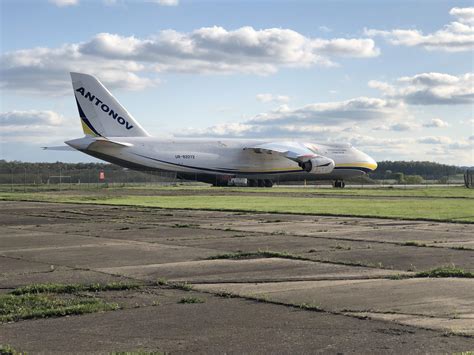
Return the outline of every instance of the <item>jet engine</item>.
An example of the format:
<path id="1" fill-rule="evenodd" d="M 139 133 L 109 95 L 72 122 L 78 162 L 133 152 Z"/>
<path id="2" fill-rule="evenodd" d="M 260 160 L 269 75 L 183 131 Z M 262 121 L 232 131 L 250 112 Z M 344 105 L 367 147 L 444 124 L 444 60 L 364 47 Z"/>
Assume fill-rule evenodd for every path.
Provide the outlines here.
<path id="1" fill-rule="evenodd" d="M 304 162 L 299 163 L 300 167 L 305 171 L 309 173 L 316 174 L 328 174 L 332 172 L 335 166 L 335 164 L 333 160 L 329 158 L 321 156 L 316 157 Z"/>

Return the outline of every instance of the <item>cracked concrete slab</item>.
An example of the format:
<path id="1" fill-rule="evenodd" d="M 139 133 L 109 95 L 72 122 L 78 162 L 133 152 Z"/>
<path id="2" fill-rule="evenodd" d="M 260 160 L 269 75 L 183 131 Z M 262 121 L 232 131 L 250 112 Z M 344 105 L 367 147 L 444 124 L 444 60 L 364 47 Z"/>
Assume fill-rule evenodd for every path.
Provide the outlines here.
<path id="1" fill-rule="evenodd" d="M 208 282 L 218 283 L 223 282 L 262 282 L 313 279 L 348 279 L 389 277 L 403 272 L 360 267 L 355 267 L 296 260 L 292 260 L 277 258 L 267 258 L 263 259 L 237 260 L 214 260 L 192 261 L 174 263 L 126 266 L 111 268 L 100 268 L 99 271 L 107 273 L 118 274 L 145 280 L 156 280 L 161 277 L 171 281 L 184 281 L 193 283 Z"/>
<path id="2" fill-rule="evenodd" d="M 83 267 L 92 268 L 98 268 L 106 266 L 135 265 L 175 262 L 180 260 L 197 259 L 213 255 L 215 251 L 204 249 L 165 245 L 151 244 L 142 244 L 130 242 L 118 241 L 110 241 L 104 242 L 97 239 L 97 243 L 93 244 L 47 248 L 39 248 L 39 250 L 30 250 L 2 251 L 1 254 L 13 257 L 19 257 L 33 261 L 46 262 L 57 265 L 64 265 L 78 268 Z"/>
<path id="3" fill-rule="evenodd" d="M 117 311 L 64 318 L 41 319 L 1 325 L 0 342 L 7 342 L 13 346 L 28 352 L 34 352 L 41 348 L 44 352 L 75 352 L 100 353 L 114 351 L 171 351 L 175 353 L 223 353 L 227 352 L 244 353 L 308 353 L 317 350 L 323 352 L 351 352 L 355 349 L 364 349 L 364 352 L 375 353 L 390 351 L 397 353 L 437 352 L 463 351 L 470 348 L 473 340 L 460 337 L 441 338 L 436 332 L 377 321 L 367 321 L 345 316 L 303 311 L 274 305 L 235 299 L 220 298 L 198 295 L 205 298 L 205 302 L 200 304 L 178 304 L 179 298 L 188 293 L 182 291 L 174 295 L 168 295 L 166 291 L 154 298 L 161 302 L 158 306 L 129 308 Z"/>
<path id="4" fill-rule="evenodd" d="M 213 292 L 228 292 L 242 296 L 255 297 L 263 297 L 268 300 L 298 305 L 303 304 L 311 304 L 328 311 L 342 313 L 362 313 L 379 314 L 379 319 L 390 319 L 390 317 L 384 318 L 386 314 L 405 315 L 410 317 L 403 318 L 404 324 L 414 325 L 417 320 L 427 328 L 444 329 L 444 325 L 450 323 L 438 323 L 437 319 L 452 319 L 456 318 L 457 330 L 450 330 L 474 335 L 474 300 L 472 296 L 472 279 L 438 279 L 416 278 L 399 280 L 355 280 L 319 281 L 305 281 L 253 284 L 200 284 L 195 286 L 198 290 Z M 397 320 L 397 316 L 392 319 Z"/>

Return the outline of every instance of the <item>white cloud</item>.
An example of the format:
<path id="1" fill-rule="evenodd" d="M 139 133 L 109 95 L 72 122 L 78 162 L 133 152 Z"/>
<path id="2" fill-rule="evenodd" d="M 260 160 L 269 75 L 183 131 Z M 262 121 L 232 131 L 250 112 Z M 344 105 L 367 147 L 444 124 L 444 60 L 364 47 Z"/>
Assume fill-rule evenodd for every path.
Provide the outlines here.
<path id="1" fill-rule="evenodd" d="M 369 86 L 381 90 L 384 95 L 393 99 L 399 99 L 409 104 L 418 105 L 445 105 L 468 104 L 474 102 L 474 74 L 470 73 L 462 74 L 457 76 L 448 74 L 431 72 L 418 74 L 410 77 L 400 77 L 394 85 L 378 81 L 369 81 Z"/>
<path id="2" fill-rule="evenodd" d="M 232 138 L 238 137 L 245 138 L 283 138 L 300 137 L 313 138 L 318 137 L 325 140 L 334 133 L 340 132 L 342 129 L 331 127 L 324 127 L 316 125 L 292 125 L 270 126 L 263 126 L 251 124 L 245 122 L 241 123 L 229 123 L 216 125 L 208 128 L 190 129 L 184 130 L 175 136 L 190 137 L 209 137 Z"/>
<path id="3" fill-rule="evenodd" d="M 395 88 L 391 85 L 387 83 L 375 80 L 371 80 L 368 82 L 368 86 L 371 88 L 377 89 L 383 92 L 388 95 L 392 95 L 396 92 Z"/>
<path id="4" fill-rule="evenodd" d="M 365 34 L 369 36 L 381 36 L 389 40 L 389 42 L 395 45 L 414 46 L 418 46 L 430 50 L 439 50 L 451 52 L 464 51 L 472 51 L 474 47 L 474 7 L 468 8 L 452 8 L 449 14 L 457 18 L 456 20 L 446 25 L 441 29 L 433 33 L 424 35 L 420 30 L 412 29 L 396 29 L 388 31 L 372 29 L 366 29 Z"/>
<path id="5" fill-rule="evenodd" d="M 260 30 L 256 30 L 248 26 L 231 31 L 216 26 L 197 29 L 189 33 L 183 33 L 172 30 L 161 31 L 158 35 L 143 39 L 132 37 L 125 37 L 113 34 L 105 33 L 98 34 L 91 40 L 80 46 L 80 52 L 105 58 L 132 60 L 155 63 L 156 71 L 230 72 L 273 73 L 281 66 L 308 66 L 317 64 L 326 65 L 333 64 L 329 57 L 345 56 L 354 57 L 370 57 L 377 56 L 379 52 L 372 39 L 350 39 L 338 38 L 329 40 L 305 37 L 297 32 L 289 29 L 273 28 Z"/>
<path id="6" fill-rule="evenodd" d="M 373 128 L 373 130 L 384 131 L 393 131 L 400 132 L 411 131 L 418 128 L 419 126 L 418 124 L 411 122 L 398 122 L 400 123 L 396 123 L 386 126 L 388 125 L 384 125 L 378 126 Z"/>
<path id="7" fill-rule="evenodd" d="M 49 0 L 49 2 L 59 7 L 74 6 L 79 4 L 79 0 Z"/>
<path id="8" fill-rule="evenodd" d="M 7 52 L 0 57 L 0 88 L 20 92 L 50 93 L 63 94 L 70 88 L 68 72 L 73 71 L 85 72 L 96 75 L 108 85 L 133 89 L 141 89 L 157 83 L 149 76 L 155 73 L 164 72 L 215 73 L 249 73 L 263 75 L 274 73 L 283 67 L 308 67 L 316 65 L 328 66 L 335 65 L 332 58 L 343 57 L 365 58 L 377 56 L 379 52 L 372 39 L 348 39 L 342 38 L 328 39 L 311 38 L 289 29 L 275 28 L 256 30 L 251 27 L 244 27 L 231 31 L 218 27 L 208 27 L 185 33 L 169 30 L 161 31 L 156 35 L 144 38 L 106 33 L 101 33 L 84 42 L 65 44 L 56 48 L 48 48 L 40 47 Z"/>
<path id="9" fill-rule="evenodd" d="M 319 26 L 318 29 L 322 32 L 328 33 L 333 31 L 332 30 L 332 29 L 326 26 L 322 25 L 323 26 Z"/>
<path id="10" fill-rule="evenodd" d="M 69 72 L 73 71 L 84 72 L 98 76 L 106 85 L 112 88 L 126 88 L 132 90 L 137 90 L 154 85 L 156 81 L 136 74 L 144 69 L 143 65 L 132 61 L 117 60 L 111 61 L 103 58 L 86 56 L 80 53 L 78 45 L 65 45 L 58 48 L 52 49 L 42 47 L 5 53 L 0 57 L 0 89 L 23 93 L 62 95 L 70 92 L 71 88 Z"/>
<path id="11" fill-rule="evenodd" d="M 457 141 L 448 145 L 447 148 L 453 150 L 465 150 L 470 152 L 471 154 L 471 159 L 473 156 L 474 142 L 470 141 Z"/>
<path id="12" fill-rule="evenodd" d="M 265 94 L 260 94 L 256 95 L 256 99 L 261 102 L 264 103 L 276 102 L 281 103 L 286 103 L 290 100 L 289 96 L 283 95 L 275 95 L 267 93 L 263 93 Z"/>
<path id="13" fill-rule="evenodd" d="M 370 136 L 359 134 L 354 135 L 346 137 L 346 141 L 348 141 L 355 146 L 362 147 L 372 150 L 388 150 L 399 151 L 406 149 L 408 145 L 412 144 L 413 140 L 409 138 L 389 138 Z"/>
<path id="14" fill-rule="evenodd" d="M 179 4 L 179 0 L 147 0 L 150 2 L 155 3 L 162 6 L 177 6 Z"/>
<path id="15" fill-rule="evenodd" d="M 449 124 L 441 119 L 439 118 L 433 118 L 435 119 L 430 119 L 432 120 L 423 124 L 423 127 L 430 128 L 442 128 L 449 127 Z"/>
<path id="16" fill-rule="evenodd" d="M 62 7 L 78 5 L 79 4 L 79 0 L 47 0 L 51 3 L 57 6 Z M 161 6 L 175 6 L 179 5 L 179 0 L 144 0 L 147 2 L 154 3 Z M 103 0 L 103 3 L 107 6 L 117 5 L 118 0 Z"/>
<path id="17" fill-rule="evenodd" d="M 282 105 L 276 109 L 256 115 L 250 119 L 242 122 L 221 124 L 203 129 L 189 129 L 179 134 L 183 136 L 214 137 L 276 137 L 280 138 L 299 137 L 308 137 L 326 140 L 342 132 L 354 132 L 360 130 L 355 122 L 376 122 L 394 119 L 404 108 L 395 102 L 379 99 L 361 97 L 345 101 L 312 104 L 293 109 L 286 105 Z M 403 129 L 403 123 L 398 126 L 395 122 L 394 129 Z"/>
<path id="18" fill-rule="evenodd" d="M 310 104 L 296 109 L 292 109 L 285 105 L 280 106 L 278 109 L 257 115 L 248 122 L 255 124 L 262 125 L 299 124 L 314 124 L 337 125 L 341 123 L 354 122 L 360 122 L 376 120 L 383 120 L 388 118 L 395 114 L 401 107 L 398 102 L 376 98 L 360 97 L 344 101 Z"/>
<path id="19" fill-rule="evenodd" d="M 30 110 L 26 111 L 18 111 L 0 112 L 0 122 L 3 128 L 8 127 L 13 127 L 33 125 L 57 126 L 63 123 L 64 119 L 61 115 L 53 111 L 45 111 Z"/>
<path id="20" fill-rule="evenodd" d="M 9 142 L 46 143 L 57 140 L 58 137 L 64 138 L 78 136 L 82 133 L 78 119 L 67 119 L 62 115 L 53 111 L 28 110 L 26 111 L 18 111 L 0 112 L 0 124 L 2 127 L 1 138 L 2 142 Z"/>
<path id="21" fill-rule="evenodd" d="M 456 7 L 451 9 L 449 13 L 453 16 L 458 17 L 458 20 L 463 23 L 474 24 L 474 7 L 466 8 L 458 8 Z"/>
<path id="22" fill-rule="evenodd" d="M 428 136 L 426 137 L 422 137 L 417 140 L 418 143 L 425 144 L 448 144 L 452 142 L 451 138 L 444 136 Z"/>

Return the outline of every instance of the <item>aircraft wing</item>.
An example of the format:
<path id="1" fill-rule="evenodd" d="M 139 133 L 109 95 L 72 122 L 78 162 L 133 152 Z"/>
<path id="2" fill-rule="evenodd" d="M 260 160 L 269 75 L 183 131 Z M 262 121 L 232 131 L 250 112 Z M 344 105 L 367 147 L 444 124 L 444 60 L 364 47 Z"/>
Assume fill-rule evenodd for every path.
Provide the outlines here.
<path id="1" fill-rule="evenodd" d="M 283 156 L 291 160 L 301 163 L 309 160 L 318 156 L 316 153 L 301 143 L 288 141 L 289 142 L 275 142 L 265 143 L 247 147 L 244 148 L 244 150 L 252 150 L 258 153 L 274 154 L 278 154 Z"/>
<path id="2" fill-rule="evenodd" d="M 289 142 L 274 142 L 259 144 L 253 146 L 245 147 L 244 150 L 252 150 L 257 153 L 278 154 L 288 159 L 295 161 L 305 172 L 316 174 L 327 174 L 332 172 L 335 166 L 335 161 L 329 158 L 319 155 L 313 150 L 301 143 L 288 141 Z"/>

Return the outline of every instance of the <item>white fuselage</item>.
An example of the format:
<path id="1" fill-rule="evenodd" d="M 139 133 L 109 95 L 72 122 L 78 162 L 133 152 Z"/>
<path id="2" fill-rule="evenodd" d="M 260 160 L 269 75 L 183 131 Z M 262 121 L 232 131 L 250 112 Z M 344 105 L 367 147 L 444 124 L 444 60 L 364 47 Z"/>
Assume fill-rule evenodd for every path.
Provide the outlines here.
<path id="1" fill-rule="evenodd" d="M 306 179 L 311 180 L 329 180 L 342 179 L 363 174 L 375 170 L 377 163 L 366 154 L 346 144 L 322 144 L 304 143 L 315 153 L 334 159 L 335 169 L 329 174 L 314 174 L 303 171 L 298 163 L 276 154 L 260 153 L 243 148 L 259 143 L 265 143 L 265 140 L 217 139 L 158 139 L 151 137 L 108 137 L 109 141 L 124 143 L 124 145 L 106 144 L 98 144 L 87 137 L 66 142 L 71 146 L 85 153 L 116 164 L 138 170 L 159 170 L 176 172 L 179 177 L 195 179 L 210 182 L 217 177 L 226 179 L 236 177 L 255 179 L 269 179 L 290 180 Z"/>

